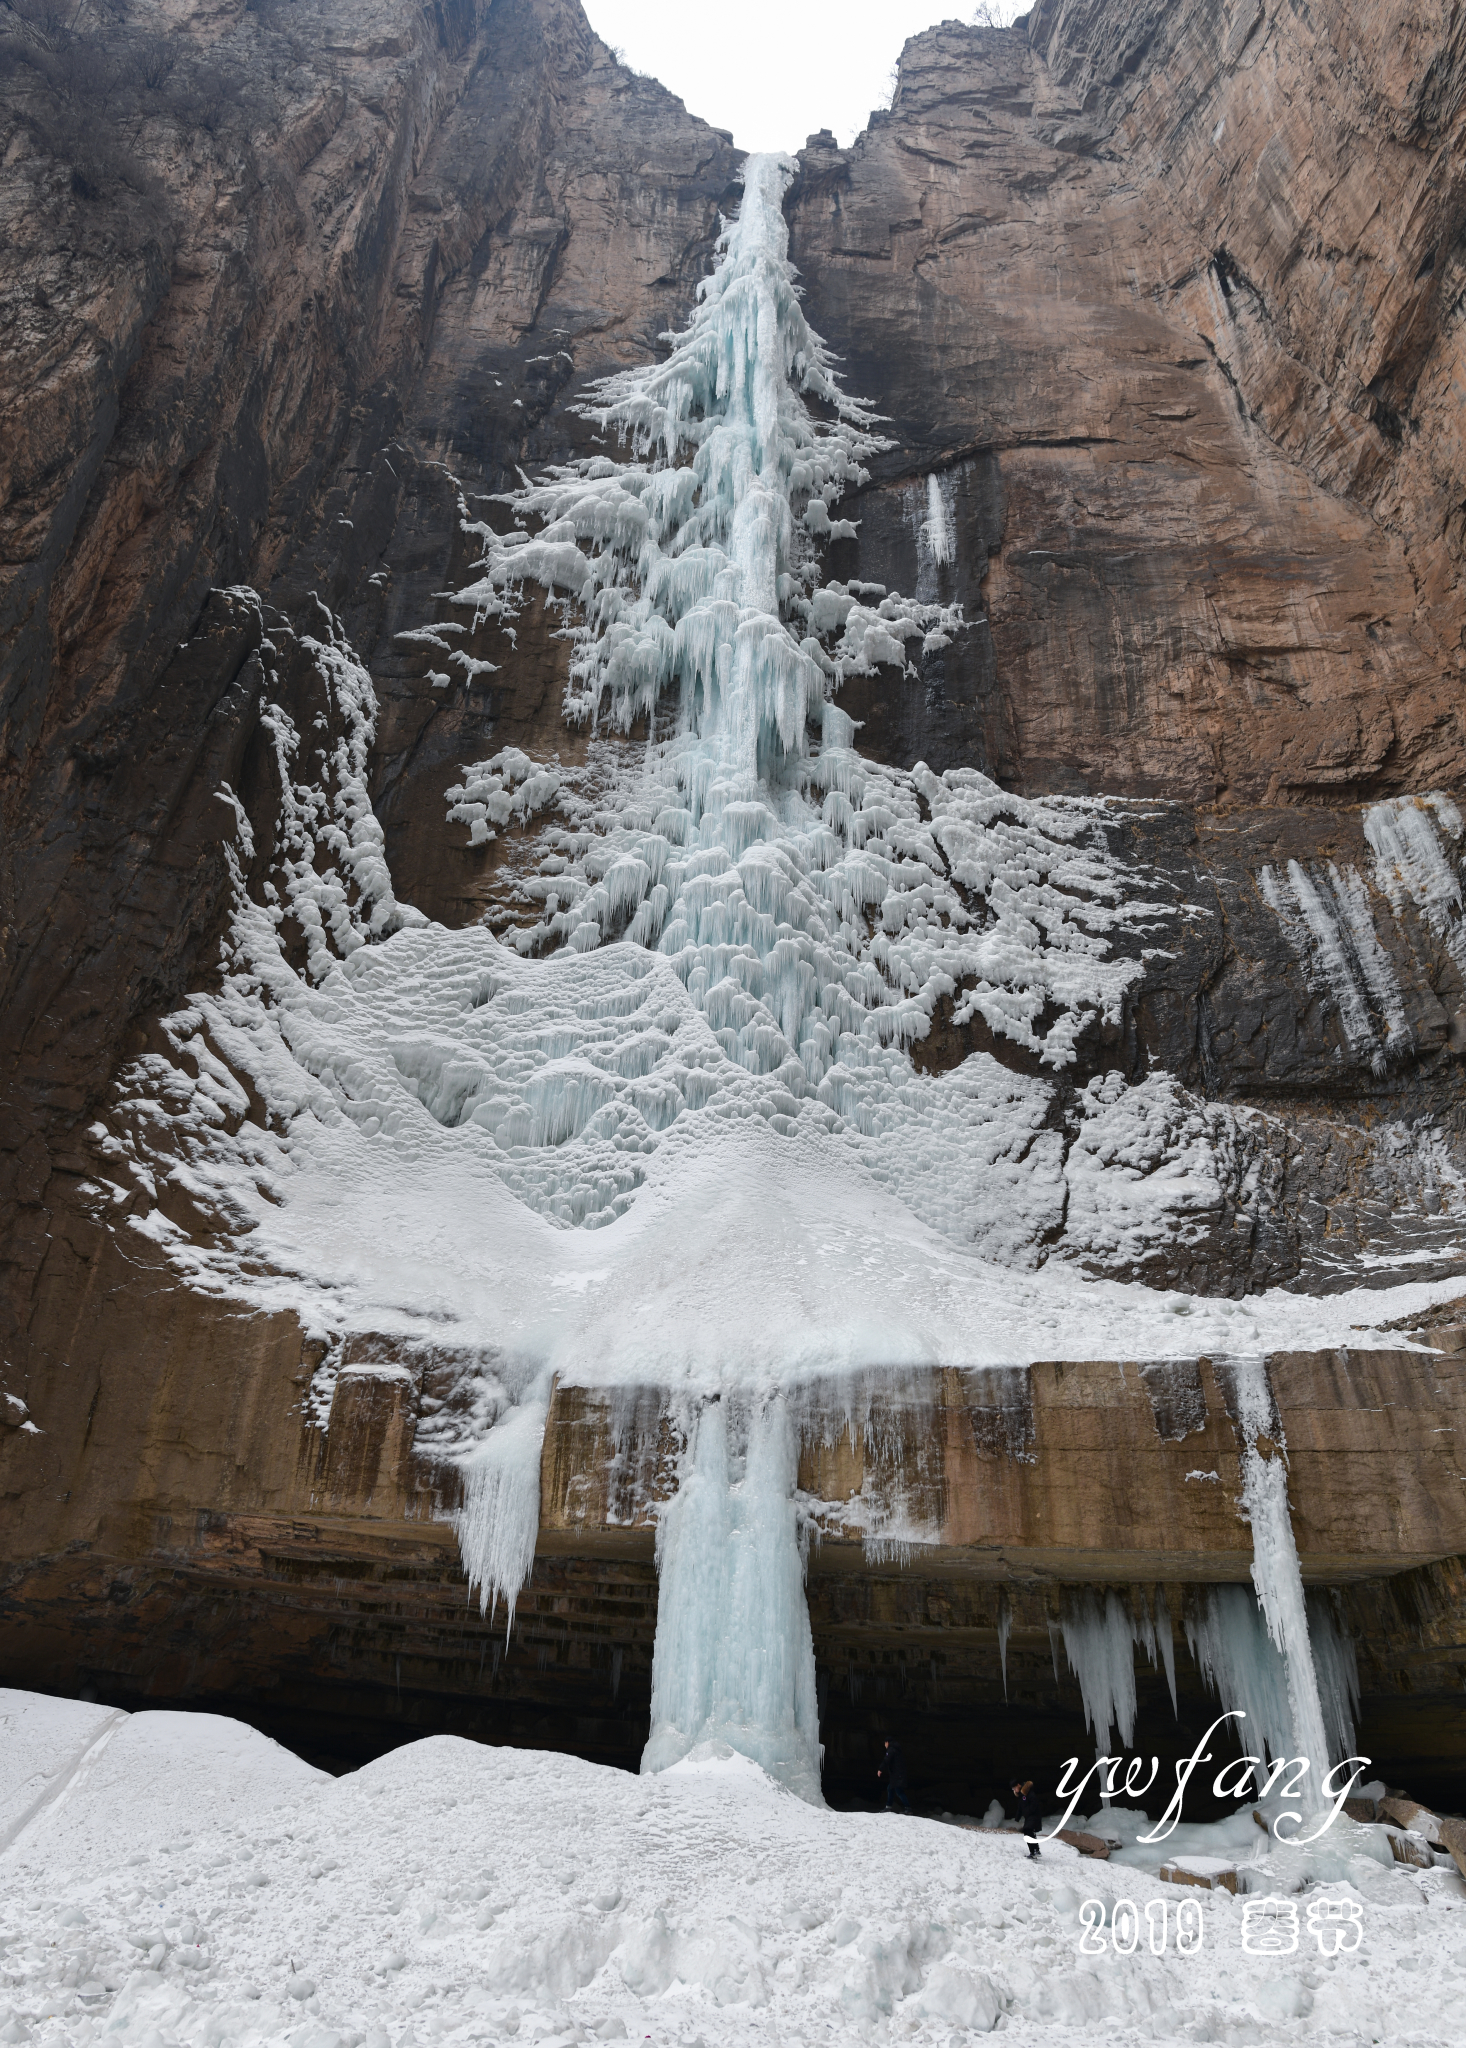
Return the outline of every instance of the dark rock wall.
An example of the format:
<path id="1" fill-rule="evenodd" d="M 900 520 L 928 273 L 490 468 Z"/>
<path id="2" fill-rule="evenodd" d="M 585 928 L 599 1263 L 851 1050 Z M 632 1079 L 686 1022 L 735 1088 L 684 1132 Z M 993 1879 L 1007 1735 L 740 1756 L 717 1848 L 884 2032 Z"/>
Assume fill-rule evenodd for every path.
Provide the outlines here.
<path id="1" fill-rule="evenodd" d="M 400 895 L 453 925 L 492 907 L 505 844 L 472 852 L 444 827 L 443 788 L 499 745 L 574 750 L 558 718 L 566 652 L 542 611 L 459 643 L 496 669 L 433 686 L 434 653 L 407 639 L 472 567 L 458 509 L 586 443 L 569 405 L 592 377 L 648 357 L 688 306 L 742 161 L 729 138 L 614 61 L 572 0 L 169 0 L 128 0 L 70 23 L 20 0 L 0 12 L 0 1250 L 4 1385 L 34 1395 L 48 1434 L 42 1480 L 6 1481 L 9 1555 L 56 1558 L 57 1640 L 27 1671 L 113 1672 L 113 1692 L 141 1698 L 159 1628 L 237 1634 L 254 1574 L 287 1589 L 312 1576 L 310 1538 L 243 1560 L 227 1600 L 188 1576 L 235 1542 L 189 1517 L 276 1509 L 303 1484 L 296 1330 L 244 1328 L 162 1271 L 130 1268 L 88 1206 L 86 1128 L 119 1058 L 147 1044 L 148 1021 L 211 970 L 226 900 L 221 784 L 242 792 L 266 852 L 276 793 L 259 721 L 266 629 L 305 718 L 315 683 L 288 648 L 329 605 L 378 686 L 373 790 Z M 1439 1188 L 1383 1164 L 1369 1129 L 1394 1116 L 1458 1137 L 1466 994 L 1451 946 L 1368 884 L 1375 927 L 1404 995 L 1410 1033 L 1378 1073 L 1259 893 L 1263 867 L 1368 867 L 1359 803 L 1466 781 L 1462 722 L 1466 17 L 1402 0 L 1312 10 L 1293 0 L 1040 0 L 1024 30 L 936 29 L 908 45 L 895 102 L 847 152 L 812 137 L 787 207 L 810 313 L 895 437 L 829 569 L 914 589 L 925 474 L 947 479 L 958 547 L 930 594 L 963 601 L 973 626 L 916 681 L 884 675 L 846 688 L 873 755 L 979 767 L 1011 788 L 1128 797 L 1105 828 L 1136 872 L 1180 910 L 1118 1027 L 1086 1048 L 1083 1074 L 1163 1066 L 1200 1094 L 1256 1107 L 1204 1255 L 1136 1276 L 1171 1285 L 1331 1284 L 1333 1248 L 1438 1238 Z M 438 1559 L 384 1564 L 368 1530 L 351 1569 L 387 1590 L 363 1597 L 344 1691 L 387 1714 L 386 1617 L 423 1574 L 421 1656 L 465 1673 L 487 1638 L 469 1628 L 455 1649 Z M 620 1756 L 644 1701 L 647 1618 L 641 1584 L 585 1670 L 617 1702 L 597 1743 Z M 343 1609 L 327 1591 L 293 1638 L 298 1711 Z M 244 1420 L 259 1440 L 225 1471 L 217 1443 L 242 1427 L 229 1382 L 273 1390 Z M 178 1389 L 192 1359 L 221 1385 L 182 1432 Z M 982 1047 L 938 1022 L 923 1060 L 943 1065 Z M 550 1683 L 522 1660 L 513 1698 L 533 1703 Z M 626 1695 L 609 1678 L 613 1636 L 627 1645 Z"/>
<path id="2" fill-rule="evenodd" d="M 642 358 L 686 304 L 741 158 L 661 88 L 620 68 L 571 0 L 456 0 L 424 10 L 400 0 L 170 10 L 164 45 L 175 65 L 157 86 L 158 10 L 133 0 L 119 14 L 57 29 L 50 13 L 0 15 L 0 236 L 9 252 L 0 275 L 0 730 L 0 1258 L 0 1338 L 20 1342 L 53 1227 L 84 1169 L 69 1135 L 99 1098 L 135 1021 L 175 1000 L 209 966 L 227 889 L 216 789 L 237 779 L 257 724 L 260 677 L 214 588 L 251 581 L 293 619 L 320 596 L 339 609 L 383 688 L 380 779 L 388 825 L 408 835 L 493 726 L 496 700 L 480 688 L 445 706 L 391 643 L 396 626 L 432 615 L 431 596 L 462 562 L 456 490 L 443 466 L 484 489 L 499 488 L 515 463 L 562 452 L 565 430 L 545 417 L 569 380 Z"/>

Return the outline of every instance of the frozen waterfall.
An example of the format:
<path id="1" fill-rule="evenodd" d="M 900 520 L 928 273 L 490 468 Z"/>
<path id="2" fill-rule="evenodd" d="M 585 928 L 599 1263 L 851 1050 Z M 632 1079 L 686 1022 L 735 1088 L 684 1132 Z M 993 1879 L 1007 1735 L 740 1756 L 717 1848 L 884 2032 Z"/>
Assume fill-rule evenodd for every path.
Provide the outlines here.
<path id="1" fill-rule="evenodd" d="M 1136 963 L 1107 957 L 1119 899 L 1089 807 L 1023 804 L 974 771 L 887 770 L 857 752 L 855 724 L 835 700 L 844 678 L 885 665 L 914 676 L 911 654 L 945 647 L 963 627 L 961 608 L 918 602 L 872 584 L 821 581 L 818 544 L 857 529 L 830 514 L 841 495 L 870 481 L 863 462 L 884 447 L 868 405 L 842 392 L 824 343 L 803 318 L 781 203 L 792 167 L 783 157 L 752 157 L 740 216 L 724 230 L 719 261 L 665 362 L 610 377 L 580 409 L 632 451 L 567 464 L 506 498 L 517 525 L 507 534 L 464 514 L 483 551 L 479 575 L 453 599 L 476 619 L 513 616 L 531 583 L 576 607 L 567 716 L 602 731 L 645 723 L 648 739 L 608 792 L 510 748 L 471 768 L 449 793 L 449 816 L 482 845 L 506 827 L 542 821 L 543 869 L 518 890 L 526 914 L 510 938 L 525 956 L 559 946 L 583 953 L 620 937 L 670 963 L 732 1062 L 774 1083 L 789 1116 L 812 1097 L 843 1120 L 862 1121 L 866 1077 L 887 1094 L 910 1078 L 904 1048 L 926 1033 L 935 1004 L 955 995 L 955 1024 L 977 1017 L 1059 1070 L 1093 1016 L 1115 1017 Z M 927 525 L 931 548 L 951 548 L 950 507 L 933 478 Z"/>
<path id="2" fill-rule="evenodd" d="M 726 1392 L 702 1403 L 690 1421 L 677 1494 L 663 1511 L 658 1530 L 659 1595 L 652 1684 L 651 1729 L 641 1768 L 660 1771 L 690 1755 L 715 1755 L 727 1748 L 754 1759 L 777 1780 L 811 1802 L 820 1803 L 820 1761 L 813 1647 L 804 1589 L 804 1565 L 796 1509 L 797 1433 L 786 1403 L 776 1394 L 744 1398 Z"/>
<path id="3" fill-rule="evenodd" d="M 536 761 L 513 746 L 463 768 L 446 813 L 477 847 L 512 832 L 502 939 L 483 923 L 449 931 L 395 898 L 366 779 L 377 705 L 370 677 L 326 609 L 288 657 L 314 671 L 318 714 L 297 728 L 284 655 L 262 632 L 263 716 L 282 789 L 274 851 L 257 859 L 241 805 L 224 976 L 162 1022 L 165 1045 L 126 1068 L 98 1140 L 135 1229 L 200 1285 L 293 1313 L 330 1348 L 307 1399 L 323 1424 L 346 1340 L 363 1332 L 433 1349 L 452 1393 L 423 1409 L 417 1443 L 462 1473 L 461 1555 L 482 1603 L 510 1618 L 537 1547 L 541 1437 L 555 1377 L 664 1388 L 688 1409 L 683 1493 L 665 1509 L 651 1768 L 710 1744 L 745 1750 L 807 1796 L 817 1796 L 819 1752 L 794 1460 L 815 1399 L 827 1432 L 907 1365 L 1023 1371 L 1031 1358 L 1174 1355 L 1177 1300 L 1075 1271 L 1132 1270 L 1148 1249 L 1204 1235 L 1224 1185 L 1230 1116 L 1165 1076 L 1095 1075 L 1055 1118 L 1055 1087 L 1097 1022 L 1117 1023 L 1146 953 L 1174 929 L 1176 888 L 1112 850 L 1113 807 L 1100 798 L 1020 798 L 972 769 L 894 768 L 861 755 L 840 687 L 879 668 L 895 693 L 965 625 L 935 598 L 964 543 L 952 473 L 914 480 L 904 500 L 919 529 L 917 595 L 825 579 L 820 545 L 855 529 L 837 513 L 882 442 L 869 407 L 841 392 L 828 349 L 804 319 L 782 219 L 787 162 L 755 157 L 713 271 L 664 360 L 594 386 L 584 405 L 613 449 L 561 467 L 463 520 L 481 553 L 470 584 L 440 602 L 509 629 L 530 587 L 547 593 L 573 646 L 567 714 L 591 729 L 579 761 Z M 1172 1631 L 1107 1601 L 1064 1627 L 1095 1731 L 1130 1724 L 1135 1641 L 1166 1660 Z M 1290 1670 L 1306 1653 L 1277 1510 L 1281 1467 L 1247 1465 L 1266 1613 Z M 933 1522 L 922 1488 L 886 1483 L 884 1446 L 867 1432 L 871 1477 L 856 1514 L 870 1556 L 900 1556 Z M 1225 1354 L 1298 1328 L 1299 1306 L 1187 1298 L 1188 1340 Z M 930 1073 L 910 1056 L 933 1026 L 987 1030 L 1031 1056 L 1023 1074 L 982 1052 Z M 1415 820 L 1390 813 L 1374 833 L 1406 888 L 1433 890 Z M 186 1230 L 157 1199 L 166 1178 L 207 1220 Z M 447 650 L 461 619 L 404 629 Z"/>
<path id="4" fill-rule="evenodd" d="M 1309 1631 L 1309 1618 L 1288 1504 L 1285 1447 L 1263 1361 L 1234 1361 L 1230 1373 L 1242 1441 L 1243 1508 L 1252 1528 L 1253 1552 L 1252 1579 L 1268 1636 L 1283 1661 L 1293 1754 L 1308 1757 L 1312 1767 L 1303 1789 L 1305 1806 L 1322 1801 L 1321 1784 L 1329 1763 L 1329 1747 Z M 1278 1728 L 1275 1720 L 1258 1731 L 1266 1738 Z"/>

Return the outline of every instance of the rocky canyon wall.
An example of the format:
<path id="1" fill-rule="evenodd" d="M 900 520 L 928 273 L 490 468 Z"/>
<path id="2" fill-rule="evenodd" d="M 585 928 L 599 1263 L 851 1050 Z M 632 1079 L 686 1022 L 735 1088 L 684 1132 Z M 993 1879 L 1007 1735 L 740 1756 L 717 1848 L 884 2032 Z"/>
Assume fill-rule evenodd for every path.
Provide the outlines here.
<path id="1" fill-rule="evenodd" d="M 321 1427 L 301 1405 L 319 1358 L 300 1328 L 190 1291 L 161 1258 L 138 1259 L 98 1188 L 93 1126 L 119 1062 L 157 1046 L 157 1018 L 216 972 L 229 894 L 226 784 L 249 821 L 257 892 L 274 856 L 281 781 L 266 696 L 325 747 L 337 728 L 306 637 L 339 635 L 369 669 L 378 702 L 368 776 L 398 896 L 449 926 L 503 918 L 516 842 L 474 848 L 444 814 L 462 766 L 509 744 L 576 757 L 559 713 L 569 652 L 543 605 L 508 635 L 477 619 L 448 664 L 430 635 L 475 559 L 461 510 L 496 518 L 491 494 L 591 443 L 574 403 L 596 376 L 653 358 L 707 271 L 721 211 L 737 206 L 741 151 L 599 43 L 574 0 L 126 1 L 67 23 L 19 0 L 0 19 L 0 1193 L 4 1384 L 42 1432 L 0 1431 L 9 1639 L 42 1644 L 26 1668 L 145 1694 L 158 1629 L 197 1630 L 216 1692 L 246 1611 L 255 1684 L 286 1612 L 297 1709 L 357 1574 L 340 1700 L 390 1716 L 393 1602 L 413 1635 L 422 1726 L 488 1642 L 461 1607 L 439 1479 L 422 1463 L 374 1495 L 382 1389 Z M 908 44 L 893 103 L 848 150 L 811 136 L 785 208 L 810 316 L 893 436 L 826 568 L 964 606 L 973 627 L 911 676 L 851 678 L 841 696 L 876 759 L 978 768 L 1012 791 L 1101 796 L 1114 859 L 1168 910 L 1116 1025 L 1095 1034 L 1055 1098 L 1062 1145 L 1078 1143 L 1080 1088 L 1167 1072 L 1205 1105 L 1251 1106 L 1201 1238 L 1113 1268 L 1124 1277 L 1212 1292 L 1459 1271 L 1466 988 L 1457 816 L 1430 811 L 1446 893 L 1412 894 L 1379 853 L 1368 807 L 1463 791 L 1466 508 L 1466 12 L 1395 0 L 1318 11 L 1293 0 L 1044 0 L 1012 31 L 942 25 Z M 541 1566 L 545 1615 L 604 1597 L 644 1692 L 651 1568 L 640 1556 L 575 1590 L 573 1557 Z M 927 1072 L 1015 1049 L 948 1014 L 915 1049 Z M 1444 1699 L 1460 1657 L 1459 1599 L 1446 1588 L 1428 1687 Z M 184 1235 L 208 1230 L 182 1174 L 148 1197 Z M 939 560 L 928 529 L 933 491 L 951 531 Z M 550 1687 L 525 1651 L 516 1699 Z"/>

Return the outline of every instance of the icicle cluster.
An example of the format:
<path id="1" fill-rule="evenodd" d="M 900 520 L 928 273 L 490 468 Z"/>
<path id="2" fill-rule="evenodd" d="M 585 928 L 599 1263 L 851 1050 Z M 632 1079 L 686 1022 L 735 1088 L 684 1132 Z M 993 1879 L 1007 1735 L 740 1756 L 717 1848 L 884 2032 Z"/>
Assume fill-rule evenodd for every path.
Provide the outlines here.
<path id="1" fill-rule="evenodd" d="M 839 388 L 828 349 L 804 319 L 788 251 L 781 199 L 793 166 L 781 156 L 749 159 L 743 207 L 719 240 L 721 258 L 664 363 L 607 378 L 582 410 L 634 449 L 631 463 L 601 457 L 564 466 L 510 499 L 520 517 L 543 523 L 501 536 L 486 524 L 469 522 L 484 544 L 483 574 L 457 600 L 480 614 L 505 610 L 505 594 L 531 581 L 577 600 L 582 617 L 567 709 L 572 717 L 607 718 L 623 729 L 655 715 L 664 689 L 680 684 L 682 727 L 697 740 L 680 767 L 693 816 L 764 797 L 763 782 L 794 773 L 805 752 L 805 722 L 821 713 L 828 683 L 888 661 L 904 666 L 909 641 L 945 646 L 961 612 L 909 602 L 871 586 L 817 585 L 815 543 L 857 531 L 829 511 L 846 490 L 869 481 L 863 461 L 890 443 L 875 433 L 872 409 Z M 828 407 L 833 418 L 811 413 L 809 399 Z"/>
<path id="2" fill-rule="evenodd" d="M 1314 985 L 1332 997 L 1349 1050 L 1382 1077 L 1391 1061 L 1411 1055 L 1416 1045 L 1394 965 L 1378 937 L 1367 883 L 1357 868 L 1332 861 L 1307 865 L 1291 859 L 1282 871 L 1265 865 L 1258 874 L 1259 891 L 1277 917 Z M 1374 856 L 1374 884 L 1398 917 L 1411 904 L 1458 967 L 1466 973 L 1466 929 L 1457 849 L 1466 826 L 1453 799 L 1439 792 L 1419 797 L 1394 798 L 1364 809 L 1363 832 Z"/>
<path id="3" fill-rule="evenodd" d="M 1301 1788 L 1305 1802 L 1319 1803 L 1319 1780 L 1331 1764 L 1352 1753 L 1358 1697 L 1357 1663 L 1353 1643 L 1341 1630 L 1328 1593 L 1309 1593 L 1305 1607 L 1308 1652 L 1320 1705 L 1324 1747 L 1311 1751 L 1296 1726 L 1293 1703 L 1296 1638 L 1292 1658 L 1285 1656 L 1270 1632 L 1268 1619 L 1254 1592 L 1246 1586 L 1225 1585 L 1205 1589 L 1195 1614 L 1186 1618 L 1185 1633 L 1198 1669 L 1223 1709 L 1241 1708 L 1247 1716 L 1236 1735 L 1245 1753 L 1276 1761 L 1307 1754 L 1311 1769 Z"/>
<path id="4" fill-rule="evenodd" d="M 1127 1751 L 1132 1747 L 1137 1706 L 1133 1646 L 1140 1643 L 1147 1651 L 1153 1667 L 1164 1667 L 1174 1711 L 1178 1707 L 1171 1618 L 1164 1590 L 1157 1589 L 1158 1614 L 1143 1602 L 1128 1601 L 1113 1589 L 1103 1596 L 1088 1590 L 1067 1595 L 1059 1625 L 1067 1660 L 1079 1682 L 1087 1723 L 1094 1734 L 1098 1753 L 1108 1753 L 1112 1729 Z"/>
<path id="5" fill-rule="evenodd" d="M 280 794 L 273 877 L 263 883 L 264 916 L 275 933 L 289 912 L 303 930 L 309 978 L 323 983 L 363 946 L 401 930 L 428 924 L 421 911 L 396 901 L 385 856 L 383 829 L 374 812 L 367 784 L 368 757 L 375 730 L 377 703 L 371 679 L 330 613 L 320 606 L 321 637 L 301 635 L 300 646 L 314 667 L 323 699 L 322 721 L 335 735 L 327 755 L 316 753 L 317 773 L 310 773 L 298 731 L 283 708 L 266 695 L 259 722 L 274 746 Z M 254 946 L 240 946 L 237 951 L 278 955 L 278 945 L 269 940 L 261 950 L 258 908 L 244 894 L 238 855 L 232 846 L 226 851 L 237 875 L 237 914 L 253 927 Z M 255 850 L 244 808 L 226 784 L 220 795 L 234 806 L 242 850 L 249 857 Z M 258 608 L 258 596 L 245 586 L 229 594 Z M 276 651 L 268 639 L 261 650 L 268 660 Z"/>
<path id="6" fill-rule="evenodd" d="M 1398 913 L 1409 899 L 1422 914 L 1432 932 L 1442 941 L 1457 966 L 1466 972 L 1466 928 L 1457 853 L 1465 826 L 1458 807 L 1449 796 L 1438 792 L 1424 796 L 1395 798 L 1365 809 L 1362 828 L 1375 856 L 1375 881 Z"/>

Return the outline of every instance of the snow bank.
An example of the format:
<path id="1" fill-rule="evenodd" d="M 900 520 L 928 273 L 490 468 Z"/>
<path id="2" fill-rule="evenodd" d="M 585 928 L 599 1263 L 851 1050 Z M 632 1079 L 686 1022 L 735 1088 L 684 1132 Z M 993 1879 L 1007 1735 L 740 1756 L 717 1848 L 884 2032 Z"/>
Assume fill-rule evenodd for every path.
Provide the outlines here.
<path id="1" fill-rule="evenodd" d="M 1243 1811 L 1234 1821 L 1173 1838 L 1170 1853 L 1220 1857 L 1305 1907 L 1315 1898 L 1360 1902 L 1364 1947 L 1324 1960 L 1305 1932 L 1298 1955 L 1254 1961 L 1240 1951 L 1244 1898 L 1197 1893 L 1204 1935 L 1200 1954 L 1081 1952 L 1081 1902 L 1098 1899 L 1107 1928 L 1121 1899 L 1175 1908 L 1177 1895 L 1122 1849 L 1104 1866 L 1054 1843 L 1030 1866 L 1021 1838 L 886 1814 L 830 1814 L 780 1791 L 750 1762 L 694 1760 L 641 1780 L 566 1757 L 434 1737 L 335 1782 L 296 1766 L 294 1786 L 260 1769 L 230 1722 L 147 1714 L 138 1723 L 191 1722 L 195 1757 L 215 1745 L 211 1792 L 176 1827 L 155 1826 L 156 1773 L 119 1774 L 88 1794 L 87 1861 L 58 1844 L 0 1856 L 0 2039 L 130 2048 L 427 2048 L 432 2044 L 634 2039 L 722 2048 L 792 2048 L 793 2042 L 909 2042 L 943 2048 L 997 2026 L 1033 2043 L 1151 2039 L 1262 2043 L 1286 2007 L 1290 2039 L 1322 2043 L 1452 2040 L 1463 1983 L 1466 1889 L 1451 1871 L 1386 1867 L 1365 1850 L 1378 1831 L 1344 1822 L 1343 1876 L 1299 1878 Z M 1110 1807 L 1096 1824 L 1128 1844 L 1142 1818 Z"/>
<path id="2" fill-rule="evenodd" d="M 0 1850 L 10 1845 L 44 1809 L 61 1797 L 92 1750 L 118 1726 L 122 1717 L 113 1710 L 94 1704 L 0 1688 L 0 1756 L 5 1768 L 0 1773 Z"/>
<path id="3" fill-rule="evenodd" d="M 205 1819 L 212 1826 L 289 1801 L 326 1776 L 245 1723 L 214 1715 L 149 1710 L 130 1716 L 113 1709 L 0 1688 L 0 1749 L 5 1765 L 3 1798 L 13 1820 L 8 1846 L 11 1863 L 84 1875 L 193 1832 Z"/>

